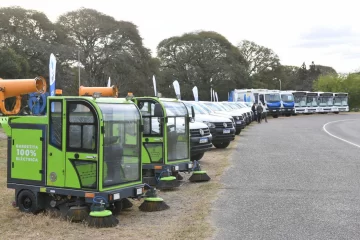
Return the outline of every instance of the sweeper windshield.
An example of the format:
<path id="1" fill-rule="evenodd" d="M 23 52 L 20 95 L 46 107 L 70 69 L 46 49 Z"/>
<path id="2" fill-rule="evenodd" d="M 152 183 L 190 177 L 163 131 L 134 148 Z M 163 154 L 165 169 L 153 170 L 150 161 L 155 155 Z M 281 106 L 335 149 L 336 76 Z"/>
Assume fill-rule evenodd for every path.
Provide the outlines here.
<path id="1" fill-rule="evenodd" d="M 98 103 L 103 115 L 104 125 L 104 142 L 103 146 L 104 150 L 103 175 L 103 187 L 107 187 L 140 180 L 140 172 L 141 168 L 140 155 L 140 134 L 139 130 L 140 122 L 140 115 L 135 105 L 131 104 Z"/>
<path id="2" fill-rule="evenodd" d="M 170 102 L 164 101 L 163 104 L 165 108 L 167 117 L 168 118 L 167 123 L 167 133 L 168 139 L 167 137 L 168 151 L 168 161 L 176 161 L 190 158 L 189 157 L 189 139 L 188 134 L 189 128 L 189 124 L 187 120 L 188 113 L 185 105 L 181 102 Z"/>

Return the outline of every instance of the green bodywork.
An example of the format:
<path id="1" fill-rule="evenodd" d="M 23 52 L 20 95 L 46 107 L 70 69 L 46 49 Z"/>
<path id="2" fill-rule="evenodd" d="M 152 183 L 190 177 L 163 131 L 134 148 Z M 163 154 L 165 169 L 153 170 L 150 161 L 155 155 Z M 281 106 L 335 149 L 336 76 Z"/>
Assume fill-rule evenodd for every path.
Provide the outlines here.
<path id="1" fill-rule="evenodd" d="M 132 101 L 120 98 L 67 97 L 63 96 L 47 97 L 47 114 L 43 116 L 9 116 L 0 118 L 1 125 L 10 140 L 8 146 L 11 153 L 8 159 L 11 168 L 8 182 L 62 188 L 88 190 L 100 192 L 119 189 L 142 184 L 141 151 L 141 145 L 142 133 L 140 128 L 142 120 L 139 110 Z"/>
<path id="2" fill-rule="evenodd" d="M 182 102 L 175 99 L 163 99 L 155 97 L 135 97 L 133 100 L 139 108 L 143 118 L 144 126 L 144 132 L 142 140 L 143 145 L 142 158 L 143 165 L 151 164 L 168 165 L 190 162 L 190 141 L 189 118 L 189 114 L 186 107 Z M 159 118 L 154 116 L 154 104 L 157 103 L 162 105 L 163 117 Z"/>

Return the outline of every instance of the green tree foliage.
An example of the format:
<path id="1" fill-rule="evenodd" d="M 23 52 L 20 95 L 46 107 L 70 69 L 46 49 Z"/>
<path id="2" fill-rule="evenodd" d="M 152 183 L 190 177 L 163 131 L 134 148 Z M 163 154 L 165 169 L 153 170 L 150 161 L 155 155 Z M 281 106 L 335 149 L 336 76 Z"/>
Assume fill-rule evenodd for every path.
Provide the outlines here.
<path id="1" fill-rule="evenodd" d="M 13 49 L 9 48 L 4 48 L 0 50 L 0 77 L 4 79 L 16 79 L 23 78 L 27 77 L 29 70 L 29 65 L 26 59 L 22 56 L 17 54 Z"/>
<path id="2" fill-rule="evenodd" d="M 48 65 L 50 53 L 58 54 L 60 57 L 59 62 L 63 58 L 68 58 L 65 54 L 66 50 L 65 45 L 58 43 L 58 37 L 56 28 L 47 17 L 44 13 L 32 10 L 28 10 L 17 7 L 11 7 L 7 8 L 0 8 L 0 47 L 12 48 L 16 53 L 23 56 L 27 61 L 30 67 L 29 74 L 32 78 L 37 75 L 42 75 L 46 77 L 48 72 Z"/>
<path id="3" fill-rule="evenodd" d="M 246 82 L 246 73 L 247 63 L 236 47 L 231 44 L 225 37 L 215 32 L 202 31 L 198 32 L 188 33 L 181 36 L 171 37 L 160 42 L 157 48 L 158 52 L 158 56 L 161 62 L 160 68 L 161 72 L 160 90 L 166 95 L 174 96 L 174 91 L 172 87 L 172 82 L 177 79 L 180 84 L 182 96 L 183 99 L 193 99 L 191 88 L 197 85 L 199 92 L 199 99 L 206 100 L 210 100 L 210 89 L 211 85 L 218 93 L 220 99 L 226 100 L 228 91 L 237 87 L 244 87 Z M 210 85 L 210 78 L 212 81 Z"/>
<path id="4" fill-rule="evenodd" d="M 338 75 L 322 75 L 314 82 L 313 87 L 316 91 L 331 92 L 345 92 L 349 94 L 349 106 L 352 108 L 356 108 L 360 107 L 360 74 Z"/>
<path id="5" fill-rule="evenodd" d="M 259 45 L 254 42 L 247 40 L 243 40 L 237 46 L 240 52 L 245 59 L 248 63 L 247 71 L 248 77 L 248 87 L 261 88 L 265 88 L 273 85 L 272 80 L 280 70 L 280 62 L 279 58 L 276 53 L 272 50 L 266 47 Z"/>
<path id="6" fill-rule="evenodd" d="M 117 21 L 112 17 L 104 14 L 92 9 L 85 9 L 83 8 L 78 10 L 69 12 L 59 17 L 57 24 L 67 37 L 66 42 L 75 49 L 73 59 L 77 58 L 78 51 L 80 51 L 80 61 L 84 68 L 85 74 L 81 79 L 83 85 L 92 86 L 103 86 L 106 84 L 108 77 L 111 77 L 113 83 L 119 87 L 120 95 L 124 95 L 127 91 L 133 91 L 135 95 L 145 94 L 147 91 L 147 85 L 151 76 L 149 64 L 151 58 L 150 51 L 143 46 L 142 41 L 136 26 L 129 22 L 121 21 Z"/>

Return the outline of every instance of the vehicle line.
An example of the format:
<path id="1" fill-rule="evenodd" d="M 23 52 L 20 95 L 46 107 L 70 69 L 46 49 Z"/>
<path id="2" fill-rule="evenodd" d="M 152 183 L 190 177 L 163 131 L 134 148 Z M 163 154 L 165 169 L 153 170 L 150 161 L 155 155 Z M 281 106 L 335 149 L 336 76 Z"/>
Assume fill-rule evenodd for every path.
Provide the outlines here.
<path id="1" fill-rule="evenodd" d="M 327 125 L 338 122 L 348 121 L 355 120 L 360 120 L 358 119 L 347 119 L 343 120 L 338 120 L 329 122 L 323 125 L 323 130 L 329 135 L 337 139 L 347 143 L 356 147 L 360 148 L 360 145 L 356 144 L 352 142 L 337 136 L 329 132 L 326 128 Z"/>

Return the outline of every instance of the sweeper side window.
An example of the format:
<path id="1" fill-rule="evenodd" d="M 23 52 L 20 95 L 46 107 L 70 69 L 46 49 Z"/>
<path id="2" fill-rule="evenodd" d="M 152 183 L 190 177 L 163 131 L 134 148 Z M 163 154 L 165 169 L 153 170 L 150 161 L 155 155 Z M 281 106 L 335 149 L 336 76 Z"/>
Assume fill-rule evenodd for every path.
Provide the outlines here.
<path id="1" fill-rule="evenodd" d="M 67 106 L 69 111 L 68 112 L 68 131 L 67 138 L 68 136 L 67 146 L 68 150 L 73 151 L 92 152 L 97 153 L 97 125 L 96 116 L 92 109 L 88 106 L 83 103 L 68 103 Z"/>
<path id="2" fill-rule="evenodd" d="M 144 128 L 144 133 L 143 131 L 144 136 L 162 136 L 163 132 L 159 119 L 159 118 L 154 116 L 155 102 L 150 100 L 139 100 L 138 104 L 141 114 L 143 118 Z"/>
<path id="3" fill-rule="evenodd" d="M 51 110 L 50 113 L 50 122 L 49 126 L 50 130 L 50 144 L 55 147 L 59 149 L 63 148 L 62 147 L 62 101 L 58 101 L 54 100 L 56 101 L 50 101 Z"/>
<path id="4" fill-rule="evenodd" d="M 140 180 L 140 172 L 141 168 L 140 155 L 141 141 L 139 127 L 140 129 L 140 115 L 135 105 L 131 104 L 124 104 L 102 103 L 98 105 L 103 113 L 104 127 L 103 135 L 104 139 L 103 162 L 103 186 L 107 187 Z"/>

